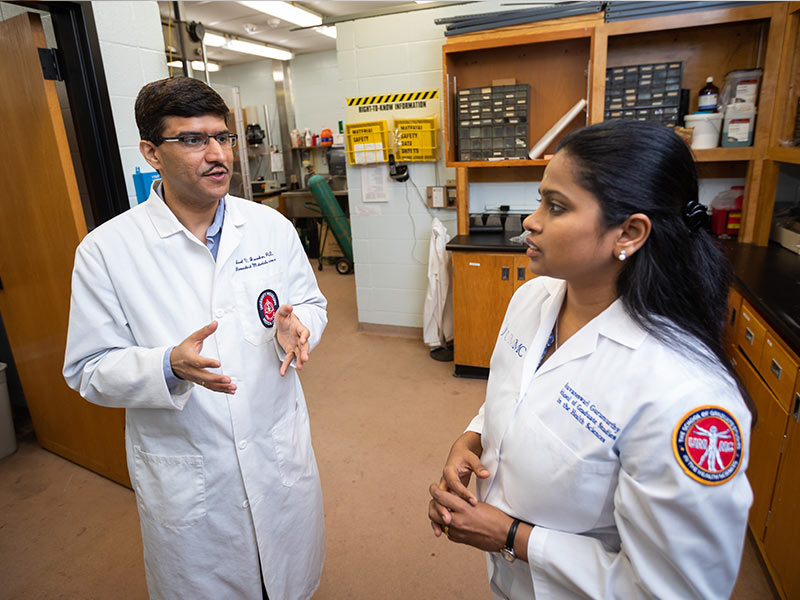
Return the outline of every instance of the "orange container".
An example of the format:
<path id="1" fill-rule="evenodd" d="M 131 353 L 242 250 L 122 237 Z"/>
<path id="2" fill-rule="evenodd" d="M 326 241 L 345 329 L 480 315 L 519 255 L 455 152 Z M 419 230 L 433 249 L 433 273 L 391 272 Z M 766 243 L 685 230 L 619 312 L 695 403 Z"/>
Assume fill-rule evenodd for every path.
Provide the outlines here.
<path id="1" fill-rule="evenodd" d="M 320 136 L 321 140 L 320 145 L 325 146 L 331 146 L 333 143 L 333 135 L 331 130 L 326 128 L 321 130 Z"/>

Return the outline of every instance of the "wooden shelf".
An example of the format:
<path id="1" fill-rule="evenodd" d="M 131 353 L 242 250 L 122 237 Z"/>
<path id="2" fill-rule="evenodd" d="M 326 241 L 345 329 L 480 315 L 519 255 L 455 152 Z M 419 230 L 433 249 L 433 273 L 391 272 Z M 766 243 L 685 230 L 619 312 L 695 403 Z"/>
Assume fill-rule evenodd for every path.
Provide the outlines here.
<path id="1" fill-rule="evenodd" d="M 796 164 L 800 164 L 800 147 L 793 148 L 773 147 L 768 152 L 768 159 L 779 162 Z"/>
<path id="2" fill-rule="evenodd" d="M 462 162 L 456 161 L 448 161 L 446 164 L 447 167 L 516 167 L 545 166 L 549 163 L 549 159 L 539 159 L 535 160 L 523 159 L 507 159 L 494 161 L 489 160 L 483 161 L 466 161 Z"/>
<path id="3" fill-rule="evenodd" d="M 294 150 L 308 150 L 323 149 L 327 149 L 333 147 L 330 145 L 318 145 L 316 146 L 304 146 L 296 147 L 292 146 L 291 149 Z"/>
<path id="4" fill-rule="evenodd" d="M 741 148 L 718 148 L 692 151 L 696 162 L 716 162 L 739 161 L 750 161 L 753 157 L 753 147 L 743 147 Z M 538 167 L 545 166 L 549 163 L 549 159 L 526 160 L 520 159 L 508 159 L 495 161 L 470 161 L 466 162 L 450 161 L 446 163 L 446 167 L 489 167 L 493 168 L 504 167 Z M 785 158 L 774 158 L 774 160 L 780 160 L 784 162 L 797 162 L 800 158 L 790 153 L 800 154 L 800 149 L 787 149 L 781 148 L 775 150 L 789 151 L 788 155 L 781 154 Z"/>
<path id="5" fill-rule="evenodd" d="M 748 161 L 752 159 L 754 154 L 753 146 L 748 147 L 734 148 L 718 148 L 692 151 L 696 162 L 712 162 L 735 161 Z"/>

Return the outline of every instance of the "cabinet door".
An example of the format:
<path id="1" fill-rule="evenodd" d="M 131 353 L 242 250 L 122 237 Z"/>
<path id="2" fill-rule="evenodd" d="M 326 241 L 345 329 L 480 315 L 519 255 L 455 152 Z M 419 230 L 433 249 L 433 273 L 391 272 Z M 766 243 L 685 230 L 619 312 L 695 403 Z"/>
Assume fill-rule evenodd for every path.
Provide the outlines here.
<path id="1" fill-rule="evenodd" d="M 772 504 L 772 508 L 764 541 L 767 556 L 774 568 L 778 584 L 783 590 L 785 598 L 800 598 L 800 570 L 798 566 L 797 549 L 800 536 L 800 396 L 796 391 L 793 404 L 793 411 L 788 421 L 784 451 L 781 461 Z"/>
<path id="2" fill-rule="evenodd" d="M 536 276 L 527 268 L 531 260 L 525 255 L 519 256 L 515 254 L 514 263 L 514 291 L 522 285 Z"/>
<path id="3" fill-rule="evenodd" d="M 735 337 L 736 327 L 742 302 L 742 297 L 735 289 L 731 287 L 729 292 L 728 301 L 728 318 L 726 324 L 724 333 L 725 349 L 730 353 L 730 347 L 735 345 Z"/>
<path id="4" fill-rule="evenodd" d="M 766 335 L 766 327 L 749 304 L 744 300 L 741 307 L 739 323 L 737 327 L 736 343 L 742 350 L 747 357 L 757 366 L 760 361 Z"/>
<path id="5" fill-rule="evenodd" d="M 464 252 L 453 252 L 454 274 L 454 364 L 488 368 L 491 356 L 507 306 L 514 292 L 516 275 L 515 262 L 517 255 L 508 253 L 495 254 Z"/>
<path id="6" fill-rule="evenodd" d="M 744 385 L 752 397 L 758 413 L 757 422 L 751 433 L 749 460 L 747 471 L 747 476 L 755 498 L 749 514 L 749 524 L 754 536 L 759 540 L 763 538 L 773 493 L 787 419 L 787 413 L 742 353 L 737 349 L 733 358 L 734 366 Z"/>
<path id="7" fill-rule="evenodd" d="M 782 345 L 774 334 L 768 330 L 766 334 L 760 363 L 756 366 L 768 385 L 785 408 L 789 411 L 792 401 L 792 393 L 794 389 L 798 371 L 798 364 L 791 355 Z"/>

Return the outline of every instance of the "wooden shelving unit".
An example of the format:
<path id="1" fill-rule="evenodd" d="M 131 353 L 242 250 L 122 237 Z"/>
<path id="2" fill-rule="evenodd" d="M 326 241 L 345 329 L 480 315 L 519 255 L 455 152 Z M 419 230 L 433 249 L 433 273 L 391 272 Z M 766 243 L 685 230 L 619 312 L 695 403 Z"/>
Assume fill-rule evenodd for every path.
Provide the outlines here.
<path id="1" fill-rule="evenodd" d="M 796 155 L 772 149 L 770 143 L 780 71 L 796 97 L 798 85 L 797 65 L 784 75 L 782 64 L 796 60 L 785 45 L 798 37 L 788 38 L 786 13 L 797 10 L 798 3 L 777 2 L 764 4 L 608 23 L 603 22 L 603 13 L 448 38 L 443 48 L 445 103 L 445 153 L 448 165 L 457 169 L 458 234 L 468 233 L 468 183 L 475 181 L 539 180 L 547 160 L 457 161 L 453 125 L 453 98 L 457 89 L 487 85 L 494 79 L 511 77 L 530 86 L 529 143 L 535 143 L 579 98 L 587 98 L 587 111 L 577 117 L 561 135 L 603 119 L 606 68 L 623 65 L 681 61 L 683 65 L 682 86 L 693 90 L 690 111 L 696 110 L 696 92 L 710 75 L 720 83 L 728 71 L 759 66 L 763 71 L 753 147 L 700 150 L 693 152 L 702 176 L 738 176 L 746 179 L 741 242 L 767 244 L 772 197 L 765 197 L 764 181 L 769 182 L 771 155 L 790 159 Z M 551 154 L 561 138 L 555 139 L 543 154 Z M 778 102 L 780 111 L 785 111 L 784 103 Z"/>

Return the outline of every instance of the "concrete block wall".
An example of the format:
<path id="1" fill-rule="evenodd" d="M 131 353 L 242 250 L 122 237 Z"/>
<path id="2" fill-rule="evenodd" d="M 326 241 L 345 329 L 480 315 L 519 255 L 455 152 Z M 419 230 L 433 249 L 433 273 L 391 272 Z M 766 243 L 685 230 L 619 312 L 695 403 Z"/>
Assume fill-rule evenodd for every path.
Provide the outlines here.
<path id="1" fill-rule="evenodd" d="M 168 73 L 159 10 L 156 1 L 92 1 L 92 5 L 120 152 L 129 201 L 132 207 L 137 203 L 132 176 L 137 166 L 144 172 L 153 171 L 139 152 L 139 136 L 134 117 L 134 103 L 139 90 L 148 82 L 167 77 Z"/>
<path id="2" fill-rule="evenodd" d="M 219 72 L 209 73 L 212 86 L 218 83 L 230 86 L 238 86 L 243 108 L 256 107 L 257 120 L 266 133 L 267 129 L 264 107 L 265 103 L 269 112 L 269 122 L 273 143 L 278 146 L 281 142 L 274 82 L 272 72 L 274 62 L 270 59 L 257 59 L 250 62 L 222 67 Z"/>
<path id="3" fill-rule="evenodd" d="M 338 64 L 336 51 L 331 51 L 297 55 L 291 62 L 290 68 L 296 125 L 301 132 L 308 128 L 310 132 L 319 134 L 322 129 L 327 128 L 334 133 L 338 133 L 338 121 L 344 119 L 343 102 L 340 98 Z"/>
<path id="4" fill-rule="evenodd" d="M 386 166 L 348 167 L 348 181 L 359 321 L 363 323 L 423 328 L 423 306 L 428 283 L 427 267 L 432 217 L 439 217 L 452 237 L 456 232 L 456 214 L 453 210 L 428 209 L 424 200 L 427 186 L 444 184 L 455 177 L 454 169 L 447 169 L 442 158 L 437 162 L 409 163 L 410 180 L 404 183 L 396 182 L 383 175 L 388 202 L 373 203 L 363 202 L 362 169 L 379 169 L 388 173 Z M 478 11 L 476 6 L 461 5 L 341 23 L 337 25 L 337 47 L 342 109 L 344 114 L 344 100 L 349 97 L 437 89 L 443 99 L 442 51 L 444 26 L 434 25 L 434 18 Z M 480 3 L 481 12 L 497 9 L 493 3 Z M 444 138 L 440 131 L 438 145 L 443 146 Z M 439 116 L 444 114 L 440 101 Z"/>

